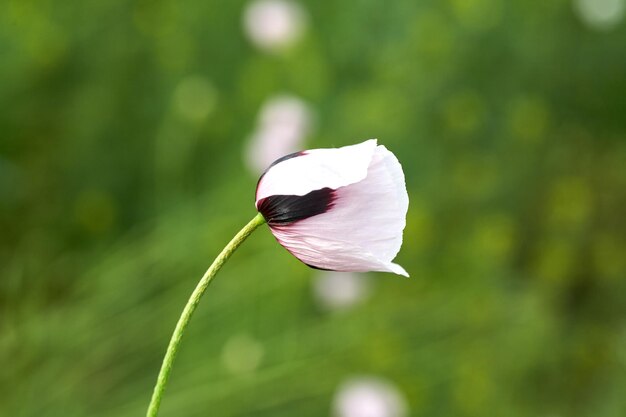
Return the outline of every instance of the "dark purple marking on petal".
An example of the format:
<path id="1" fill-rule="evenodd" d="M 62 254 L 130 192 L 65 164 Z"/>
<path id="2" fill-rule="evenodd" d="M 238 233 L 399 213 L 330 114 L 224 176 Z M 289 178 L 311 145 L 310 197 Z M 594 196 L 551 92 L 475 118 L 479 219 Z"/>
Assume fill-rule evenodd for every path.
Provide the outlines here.
<path id="1" fill-rule="evenodd" d="M 307 154 L 306 153 L 306 151 L 299 151 L 289 154 L 288 154 L 277 159 L 273 162 L 270 165 L 265 171 L 266 172 L 272 167 L 280 163 L 293 158 Z"/>
<path id="2" fill-rule="evenodd" d="M 324 213 L 333 207 L 336 196 L 335 191 L 329 188 L 324 188 L 319 190 L 314 190 L 303 196 L 291 195 L 277 195 L 269 196 L 258 201 L 257 207 L 259 212 L 263 215 L 269 225 L 283 225 L 288 224 L 320 214 Z"/>
<path id="3" fill-rule="evenodd" d="M 307 263 L 302 262 L 305 264 L 305 265 L 313 269 L 324 271 L 335 271 L 335 270 L 318 267 Z"/>

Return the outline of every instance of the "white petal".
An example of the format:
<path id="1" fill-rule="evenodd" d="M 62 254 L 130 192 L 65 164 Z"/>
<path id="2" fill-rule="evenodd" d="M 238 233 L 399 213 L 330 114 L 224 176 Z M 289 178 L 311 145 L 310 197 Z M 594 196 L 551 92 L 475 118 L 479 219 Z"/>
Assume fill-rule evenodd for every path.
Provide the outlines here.
<path id="1" fill-rule="evenodd" d="M 335 189 L 361 181 L 367 176 L 368 169 L 376 148 L 377 140 L 372 139 L 359 144 L 340 148 L 307 150 L 301 155 L 281 162 L 269 168 L 261 178 L 257 188 L 256 201 L 272 195 L 305 195 L 312 191 L 327 188 Z"/>
<path id="2" fill-rule="evenodd" d="M 337 189 L 334 205 L 328 212 L 286 225 L 272 226 L 272 230 L 278 241 L 300 260 L 309 265 L 324 269 L 355 272 L 382 271 L 408 276 L 407 272 L 400 266 L 391 262 L 400 250 L 408 205 L 408 196 L 401 166 L 395 156 L 383 146 L 377 146 L 366 176 L 362 181 Z"/>

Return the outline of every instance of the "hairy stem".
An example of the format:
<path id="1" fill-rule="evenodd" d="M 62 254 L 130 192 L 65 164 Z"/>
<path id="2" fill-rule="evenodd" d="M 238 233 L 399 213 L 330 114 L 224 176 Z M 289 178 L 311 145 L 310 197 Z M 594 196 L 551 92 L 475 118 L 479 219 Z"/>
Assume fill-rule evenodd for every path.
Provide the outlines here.
<path id="1" fill-rule="evenodd" d="M 173 333 L 166 351 L 148 409 L 147 413 L 147 417 L 155 417 L 158 413 L 163 394 L 171 371 L 174 360 L 178 351 L 183 334 L 202 296 L 214 277 L 228 259 L 247 237 L 259 226 L 265 222 L 263 216 L 259 213 L 231 240 L 217 257 L 200 280 L 184 308 Z"/>

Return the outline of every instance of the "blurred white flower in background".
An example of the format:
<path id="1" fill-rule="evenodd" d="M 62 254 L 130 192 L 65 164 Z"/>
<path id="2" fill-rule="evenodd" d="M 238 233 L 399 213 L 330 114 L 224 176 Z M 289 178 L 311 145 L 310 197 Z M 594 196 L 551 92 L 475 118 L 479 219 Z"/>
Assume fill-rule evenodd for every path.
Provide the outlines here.
<path id="1" fill-rule="evenodd" d="M 574 8 L 581 20 L 586 24 L 593 29 L 604 30 L 610 29 L 618 25 L 623 19 L 625 8 L 625 0 L 574 0 Z"/>
<path id="2" fill-rule="evenodd" d="M 312 287 L 314 296 L 319 305 L 323 308 L 329 310 L 344 310 L 363 301 L 369 296 L 371 287 L 371 282 L 367 274 L 358 273 L 327 271 L 320 271 L 312 278 Z"/>
<path id="3" fill-rule="evenodd" d="M 306 30 L 308 18 L 305 9 L 299 4 L 291 1 L 283 0 L 257 0 L 249 3 L 244 12 L 243 23 L 246 34 L 252 43 L 261 49 L 271 52 L 279 52 L 288 49 L 296 43 L 302 36 Z"/>
<path id="4" fill-rule="evenodd" d="M 333 404 L 334 417 L 406 417 L 408 414 L 408 406 L 406 400 L 396 387 L 388 381 L 375 377 L 361 377 L 350 379 L 341 385 L 336 392 Z"/>
<path id="5" fill-rule="evenodd" d="M 227 340 L 223 348 L 221 357 L 222 363 L 227 370 L 233 374 L 241 374 L 251 372 L 257 369 L 260 364 L 265 352 L 263 346 L 259 341 L 247 334 L 236 334 Z"/>
<path id="6" fill-rule="evenodd" d="M 263 105 L 260 111 L 256 128 L 250 138 L 246 151 L 246 161 L 251 171 L 255 174 L 262 173 L 272 162 L 283 156 L 303 149 L 305 139 L 311 132 L 313 125 L 313 112 L 311 108 L 306 102 L 295 96 L 289 95 L 278 95 L 268 99 Z"/>

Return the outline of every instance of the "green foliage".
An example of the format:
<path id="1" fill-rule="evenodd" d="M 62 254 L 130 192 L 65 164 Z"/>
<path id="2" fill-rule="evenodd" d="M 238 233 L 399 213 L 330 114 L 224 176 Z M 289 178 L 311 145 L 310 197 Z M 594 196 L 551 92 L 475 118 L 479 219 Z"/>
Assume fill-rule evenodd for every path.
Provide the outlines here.
<path id="1" fill-rule="evenodd" d="M 283 54 L 266 54 L 249 44 L 240 28 L 244 2 L 182 1 L 4 1 L 0 3 L 0 357 L 0 416 L 138 416 L 145 411 L 168 339 L 185 302 L 200 276 L 226 242 L 254 215 L 253 195 L 256 179 L 244 167 L 242 153 L 261 104 L 271 93 L 290 92 L 310 100 L 317 112 L 317 130 L 307 147 L 344 146 L 375 136 L 398 155 L 405 169 L 411 202 L 404 246 L 397 261 L 413 276 L 409 279 L 373 273 L 374 290 L 367 301 L 344 312 L 323 311 L 310 295 L 315 273 L 291 257 L 263 227 L 242 246 L 208 291 L 186 335 L 163 402 L 163 416 L 328 416 L 335 388 L 354 374 L 378 374 L 398 384 L 414 416 L 622 416 L 626 411 L 626 197 L 625 24 L 603 31 L 584 26 L 567 1 L 542 2 L 481 0 L 358 2 L 306 1 L 310 27 L 301 43 Z"/>

